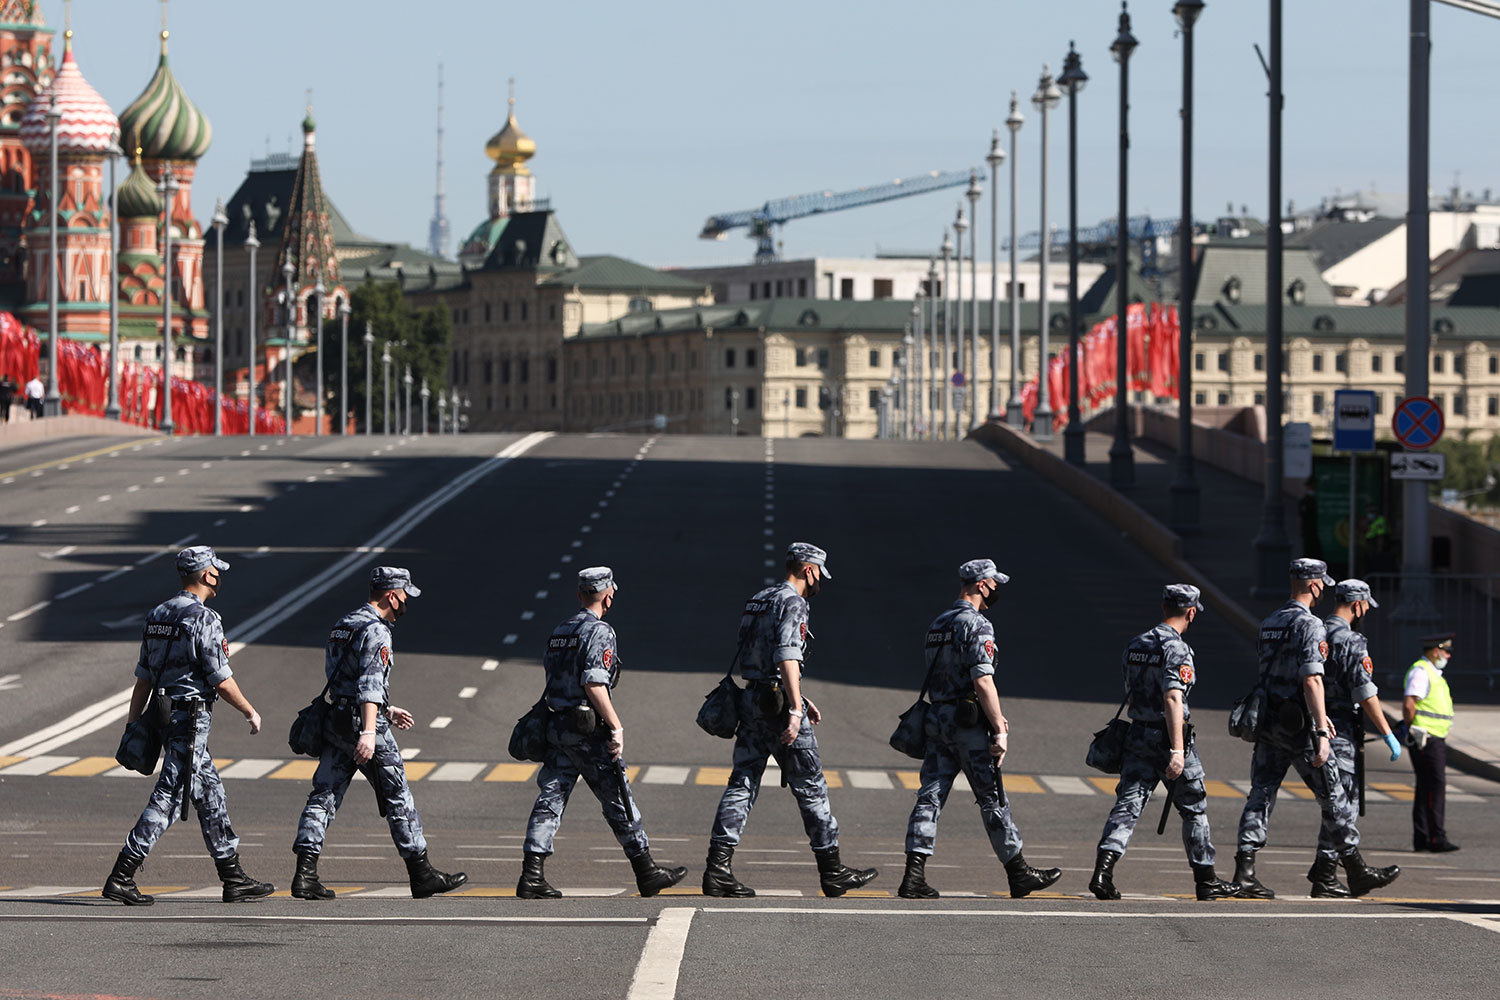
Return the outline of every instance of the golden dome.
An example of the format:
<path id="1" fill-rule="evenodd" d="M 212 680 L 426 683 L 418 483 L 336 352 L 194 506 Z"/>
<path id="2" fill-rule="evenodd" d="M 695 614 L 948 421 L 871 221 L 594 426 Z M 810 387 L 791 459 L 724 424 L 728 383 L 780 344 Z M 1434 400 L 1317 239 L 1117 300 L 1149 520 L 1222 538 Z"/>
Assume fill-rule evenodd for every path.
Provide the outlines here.
<path id="1" fill-rule="evenodd" d="M 523 175 L 529 173 L 523 163 L 536 153 L 536 143 L 521 130 L 516 121 L 514 111 L 513 80 L 512 93 L 509 99 L 509 110 L 507 122 L 502 129 L 488 140 L 485 149 L 488 156 L 496 161 L 496 170 L 508 170 Z"/>

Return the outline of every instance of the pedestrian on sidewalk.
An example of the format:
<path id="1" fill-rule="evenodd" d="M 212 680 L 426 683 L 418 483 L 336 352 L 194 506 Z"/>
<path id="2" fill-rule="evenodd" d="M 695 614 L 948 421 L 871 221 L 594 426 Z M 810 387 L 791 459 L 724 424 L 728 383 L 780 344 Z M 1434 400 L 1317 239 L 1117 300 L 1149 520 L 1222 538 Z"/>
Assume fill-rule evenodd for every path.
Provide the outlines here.
<path id="1" fill-rule="evenodd" d="M 1278 790 L 1289 767 L 1294 768 L 1316 798 L 1335 851 L 1348 876 L 1351 894 L 1360 897 L 1395 880 L 1401 871 L 1397 865 L 1378 869 L 1367 866 L 1360 853 L 1356 814 L 1344 792 L 1332 748 L 1332 730 L 1326 709 L 1324 675 L 1329 649 L 1325 625 L 1310 610 L 1335 581 L 1327 575 L 1326 562 L 1301 557 L 1290 564 L 1290 600 L 1261 623 L 1258 638 L 1260 676 L 1267 695 L 1268 718 L 1263 720 L 1257 735 L 1251 763 L 1251 789 L 1241 816 L 1234 878 L 1244 898 L 1274 898 L 1275 892 L 1255 878 L 1254 855 L 1266 845 L 1268 821 Z"/>
<path id="2" fill-rule="evenodd" d="M 8 423 L 12 404 L 18 387 L 11 379 L 8 373 L 0 377 L 0 423 Z"/>
<path id="3" fill-rule="evenodd" d="M 1182 820 L 1182 840 L 1193 872 L 1197 899 L 1205 901 L 1234 896 L 1240 887 L 1217 878 L 1207 810 L 1204 770 L 1196 752 L 1187 698 L 1196 680 L 1193 650 L 1182 637 L 1203 609 L 1199 588 L 1186 584 L 1168 584 L 1161 593 L 1161 623 L 1131 640 L 1124 651 L 1122 665 L 1130 726 L 1127 732 L 1115 802 L 1104 827 L 1089 888 L 1102 901 L 1122 898 L 1112 879 L 1113 868 L 1123 855 L 1140 816 L 1158 782 L 1163 783 Z"/>
<path id="4" fill-rule="evenodd" d="M 1459 850 L 1459 845 L 1448 839 L 1445 827 L 1446 757 L 1446 738 L 1452 727 L 1454 711 L 1450 688 L 1442 672 L 1451 658 L 1455 634 L 1450 632 L 1427 636 L 1422 640 L 1424 654 L 1408 670 L 1405 680 L 1403 715 L 1407 745 L 1411 747 L 1416 783 L 1413 805 L 1413 850 L 1441 853 Z"/>
<path id="5" fill-rule="evenodd" d="M 1373 677 L 1374 669 L 1366 638 L 1357 629 L 1369 611 L 1379 607 L 1366 581 L 1348 578 L 1334 588 L 1338 604 L 1333 615 L 1324 620 L 1329 651 L 1325 666 L 1325 703 L 1333 734 L 1332 745 L 1340 780 L 1352 809 L 1358 816 L 1364 787 L 1363 750 L 1364 735 L 1363 718 L 1367 717 L 1387 747 L 1393 762 L 1401 757 L 1402 748 L 1386 720 Z M 1314 897 L 1347 898 L 1352 893 L 1337 877 L 1338 857 L 1331 828 L 1325 823 L 1320 830 L 1318 855 L 1308 875 Z"/>
<path id="6" fill-rule="evenodd" d="M 1060 868 L 1036 869 L 1027 864 L 1022 853 L 1022 841 L 1001 782 L 1001 767 L 1008 748 L 1008 723 L 1003 715 L 994 679 L 996 648 L 993 623 L 981 613 L 994 607 L 999 588 L 1009 580 L 990 559 L 973 559 L 959 566 L 960 592 L 956 601 L 929 625 L 925 639 L 925 659 L 931 703 L 926 726 L 927 743 L 917 800 L 909 818 L 906 839 L 906 870 L 897 894 L 903 898 L 938 898 L 940 893 L 925 881 L 925 862 L 934 852 L 938 820 L 959 771 L 965 774 L 974 793 L 991 845 L 1006 871 L 1012 898 L 1020 898 L 1055 883 L 1062 874 Z"/>
<path id="7" fill-rule="evenodd" d="M 45 393 L 45 388 L 38 375 L 34 377 L 26 383 L 24 390 L 26 399 L 26 406 L 32 420 L 43 416 L 43 401 Z"/>
<path id="8" fill-rule="evenodd" d="M 578 598 L 582 608 L 552 630 L 543 658 L 546 703 L 551 712 L 547 723 L 545 761 L 537 776 L 539 792 L 529 819 L 524 846 L 523 870 L 515 892 L 519 899 L 558 898 L 563 894 L 545 881 L 544 862 L 553 852 L 553 842 L 571 793 L 581 776 L 602 806 L 604 817 L 632 865 L 641 895 L 648 898 L 680 882 L 688 870 L 684 867 L 663 868 L 654 863 L 640 813 L 632 798 L 623 758 L 624 728 L 610 695 L 619 677 L 620 665 L 615 630 L 602 620 L 613 607 L 618 588 L 610 566 L 596 566 L 578 572 Z"/>
<path id="9" fill-rule="evenodd" d="M 223 883 L 223 902 L 247 901 L 271 895 L 275 886 L 249 877 L 242 869 L 237 851 L 239 841 L 229 821 L 225 791 L 208 745 L 213 705 L 220 696 L 247 719 L 252 735 L 260 731 L 261 719 L 232 676 L 220 616 L 206 606 L 218 594 L 223 572 L 230 568 L 208 545 L 181 549 L 175 561 L 182 591 L 152 610 L 146 620 L 127 724 L 141 718 L 150 697 L 169 700 L 170 714 L 165 733 L 161 773 L 145 809 L 129 835 L 102 890 L 101 896 L 131 905 L 152 905 L 155 897 L 142 893 L 133 878 L 157 841 L 177 818 L 185 818 L 189 800 L 197 813 L 202 835 Z"/>

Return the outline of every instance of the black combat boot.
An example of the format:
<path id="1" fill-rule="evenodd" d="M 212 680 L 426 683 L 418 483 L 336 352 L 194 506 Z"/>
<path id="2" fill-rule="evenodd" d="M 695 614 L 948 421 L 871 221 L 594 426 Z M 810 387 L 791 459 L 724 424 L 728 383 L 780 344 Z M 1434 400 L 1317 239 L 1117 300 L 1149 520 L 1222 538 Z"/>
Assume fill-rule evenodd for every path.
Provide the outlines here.
<path id="1" fill-rule="evenodd" d="M 702 882 L 702 891 L 705 896 L 717 897 L 746 898 L 754 897 L 755 893 L 753 889 L 740 883 L 735 877 L 732 868 L 732 858 L 734 849 L 732 845 L 711 841 Z"/>
<path id="2" fill-rule="evenodd" d="M 123 849 L 118 856 L 113 868 L 105 883 L 101 894 L 104 898 L 116 900 L 128 905 L 152 905 L 155 901 L 154 896 L 141 893 L 134 879 L 135 873 L 146 859 L 133 856 Z"/>
<path id="3" fill-rule="evenodd" d="M 940 893 L 925 881 L 925 865 L 928 855 L 910 850 L 906 855 L 906 864 L 904 876 L 897 893 L 898 897 L 910 899 L 935 899 L 940 897 Z"/>
<path id="4" fill-rule="evenodd" d="M 466 874 L 461 872 L 450 875 L 434 869 L 429 862 L 426 849 L 412 858 L 404 859 L 409 875 L 412 897 L 418 899 L 428 898 L 436 894 L 445 893 L 458 888 L 468 881 Z"/>
<path id="5" fill-rule="evenodd" d="M 820 877 L 821 889 L 825 896 L 837 897 L 852 889 L 858 889 L 878 876 L 878 869 L 852 869 L 844 866 L 841 861 L 839 848 L 835 846 L 821 850 L 814 850 L 817 865 Z"/>
<path id="6" fill-rule="evenodd" d="M 1121 894 L 1115 886 L 1112 878 L 1114 866 L 1122 855 L 1118 852 L 1102 849 L 1097 852 L 1096 863 L 1088 888 L 1099 900 L 1117 900 L 1121 898 Z"/>
<path id="7" fill-rule="evenodd" d="M 242 868 L 237 853 L 224 860 L 215 859 L 215 864 L 223 886 L 222 898 L 225 903 L 232 903 L 252 900 L 269 896 L 275 889 L 273 884 L 256 880 L 247 875 Z"/>
<path id="8" fill-rule="evenodd" d="M 1023 898 L 1033 892 L 1048 887 L 1058 880 L 1062 873 L 1059 868 L 1041 869 L 1033 868 L 1027 864 L 1022 854 L 1018 853 L 1012 860 L 1005 865 L 1009 883 L 1011 898 Z"/>
<path id="9" fill-rule="evenodd" d="M 307 900 L 330 899 L 335 898 L 335 892 L 323 885 L 320 881 L 317 867 L 319 854 L 311 851 L 302 851 L 297 853 L 297 865 L 291 885 L 291 895 L 295 898 Z"/>
<path id="10" fill-rule="evenodd" d="M 1306 875 L 1312 885 L 1310 896 L 1316 898 L 1350 898 L 1352 894 L 1347 886 L 1340 882 L 1337 876 L 1338 865 L 1336 860 L 1319 855 Z"/>
<path id="11" fill-rule="evenodd" d="M 547 882 L 544 873 L 544 865 L 547 855 L 525 851 L 523 862 L 523 870 L 516 888 L 516 897 L 522 899 L 553 899 L 562 897 L 562 893 Z"/>
<path id="12" fill-rule="evenodd" d="M 1269 899 L 1275 898 L 1274 891 L 1260 882 L 1255 876 L 1255 851 L 1240 851 L 1235 856 L 1236 866 L 1232 881 L 1240 886 L 1236 896 L 1240 898 Z"/>
<path id="13" fill-rule="evenodd" d="M 653 897 L 663 890 L 675 885 L 685 877 L 687 869 L 681 866 L 662 868 L 655 863 L 648 849 L 628 858 L 635 873 L 639 892 L 642 897 Z"/>
<path id="14" fill-rule="evenodd" d="M 1348 878 L 1349 889 L 1352 896 L 1359 897 L 1393 882 L 1400 874 L 1399 866 L 1393 865 L 1382 868 L 1374 868 L 1367 865 L 1357 848 L 1340 859 Z"/>
<path id="15" fill-rule="evenodd" d="M 1240 887 L 1232 882 L 1226 882 L 1218 878 L 1213 865 L 1192 865 L 1197 900 L 1204 901 L 1233 897 L 1239 892 Z"/>

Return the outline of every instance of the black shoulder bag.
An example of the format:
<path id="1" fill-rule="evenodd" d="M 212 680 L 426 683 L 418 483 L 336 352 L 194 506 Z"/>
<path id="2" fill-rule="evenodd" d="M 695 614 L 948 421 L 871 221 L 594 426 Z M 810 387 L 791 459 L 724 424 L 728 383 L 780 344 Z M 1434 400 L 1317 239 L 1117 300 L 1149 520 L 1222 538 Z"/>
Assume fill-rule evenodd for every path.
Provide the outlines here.
<path id="1" fill-rule="evenodd" d="M 1113 717 L 1104 728 L 1094 733 L 1086 755 L 1086 765 L 1107 774 L 1117 774 L 1121 773 L 1126 738 L 1130 724 L 1130 720 L 1119 718 L 1129 699 L 1128 692 Z"/>
<path id="2" fill-rule="evenodd" d="M 316 758 L 321 757 L 325 742 L 323 736 L 324 725 L 332 706 L 332 700 L 328 697 L 332 680 L 330 675 L 319 695 L 298 713 L 289 729 L 288 744 L 293 753 Z M 368 624 L 350 637 L 350 643 L 367 628 Z"/>
<path id="3" fill-rule="evenodd" d="M 123 767 L 148 776 L 155 773 L 162 751 L 170 719 L 170 702 L 159 689 L 160 670 L 158 670 L 152 684 L 150 696 L 141 715 L 134 721 L 126 724 L 114 759 Z"/>
<path id="4" fill-rule="evenodd" d="M 925 758 L 927 745 L 926 726 L 930 705 L 926 698 L 930 685 L 932 671 L 936 664 L 935 659 L 933 665 L 929 666 L 917 699 L 908 709 L 899 716 L 898 724 L 888 741 L 892 748 L 909 757 L 920 760 Z"/>
<path id="5" fill-rule="evenodd" d="M 733 678 L 733 672 L 740 660 L 746 644 L 741 642 L 726 674 L 704 699 L 696 718 L 697 725 L 710 735 L 725 739 L 734 739 L 739 721 L 739 701 L 742 690 Z"/>
<path id="6" fill-rule="evenodd" d="M 1269 699 L 1265 684 L 1265 672 L 1259 674 L 1256 686 L 1246 695 L 1235 702 L 1228 717 L 1228 733 L 1248 743 L 1255 743 L 1269 717 L 1270 712 Z"/>

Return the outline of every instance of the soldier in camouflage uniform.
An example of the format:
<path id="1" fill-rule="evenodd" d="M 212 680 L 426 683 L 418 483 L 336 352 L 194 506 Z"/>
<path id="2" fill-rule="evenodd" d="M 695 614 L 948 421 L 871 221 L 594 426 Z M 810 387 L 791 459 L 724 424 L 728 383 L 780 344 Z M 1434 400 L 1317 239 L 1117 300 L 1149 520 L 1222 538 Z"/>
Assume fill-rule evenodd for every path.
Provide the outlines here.
<path id="1" fill-rule="evenodd" d="M 259 733 L 261 718 L 233 679 L 220 616 L 205 605 L 217 595 L 227 564 L 209 546 L 184 548 L 175 559 L 182 590 L 147 615 L 127 724 L 140 719 L 153 692 L 163 708 L 170 706 L 160 775 L 146 807 L 129 835 L 103 888 L 102 896 L 131 905 L 151 905 L 155 898 L 140 891 L 133 877 L 158 839 L 179 816 L 185 818 L 188 800 L 196 810 L 205 842 L 222 880 L 224 902 L 237 902 L 269 896 L 275 886 L 250 878 L 241 867 L 223 788 L 208 745 L 213 704 L 220 696 L 248 720 L 252 734 Z"/>
<path id="2" fill-rule="evenodd" d="M 1366 638 L 1353 627 L 1377 605 L 1366 582 L 1354 578 L 1338 583 L 1335 590 L 1338 607 L 1324 622 L 1329 651 L 1325 666 L 1325 703 L 1333 732 L 1332 746 L 1341 785 L 1353 811 L 1358 815 L 1361 795 L 1360 781 L 1356 773 L 1357 742 L 1362 741 L 1361 708 L 1382 738 L 1393 762 L 1401 756 L 1402 746 L 1392 733 L 1381 706 Z M 1337 877 L 1337 855 L 1332 831 L 1325 822 L 1320 832 L 1317 859 L 1308 874 L 1314 897 L 1346 898 L 1352 893 Z"/>
<path id="3" fill-rule="evenodd" d="M 403 759 L 391 729 L 407 730 L 415 723 L 410 713 L 389 703 L 394 623 L 406 613 L 408 598 L 421 596 L 406 568 L 383 566 L 372 570 L 368 602 L 341 618 L 330 633 L 325 652 L 326 699 L 330 704 L 323 730 L 324 747 L 293 845 L 298 862 L 291 889 L 293 897 L 310 900 L 334 898 L 335 892 L 321 884 L 317 866 L 326 833 L 356 772 L 363 773 L 375 792 L 381 813 L 387 821 L 395 846 L 406 864 L 413 898 L 424 898 L 456 889 L 467 881 L 465 873 L 446 874 L 431 867 L 421 821 L 407 782 Z"/>
<path id="4" fill-rule="evenodd" d="M 1194 876 L 1196 896 L 1201 901 L 1233 896 L 1240 887 L 1218 879 L 1207 811 L 1203 769 L 1196 751 L 1187 700 L 1196 679 L 1193 649 L 1181 637 L 1203 609 L 1198 588 L 1187 584 L 1169 584 L 1162 590 L 1162 623 L 1130 640 L 1122 659 L 1129 724 L 1116 794 L 1117 798 L 1104 827 L 1089 888 L 1101 900 L 1121 899 L 1112 879 L 1113 868 L 1125 851 L 1139 818 L 1158 781 L 1163 782 L 1182 819 L 1182 838 Z"/>
<path id="5" fill-rule="evenodd" d="M 996 854 L 1006 869 L 1011 897 L 1020 898 L 1054 883 L 1062 875 L 1059 868 L 1040 870 L 1028 866 L 1022 853 L 1022 841 L 1001 783 L 1001 764 L 1008 748 L 1008 724 L 1003 715 L 994 680 L 994 625 L 981 613 L 993 607 L 1000 586 L 1009 580 L 990 559 L 975 559 L 959 566 L 960 593 L 956 602 L 933 621 L 926 632 L 924 656 L 931 702 L 926 725 L 927 747 L 921 771 L 921 786 L 909 820 L 906 838 L 906 869 L 897 894 L 903 898 L 938 898 L 940 894 L 925 881 L 925 862 L 934 852 L 938 820 L 959 771 L 964 772 L 974 793 L 984 826 Z"/>
<path id="6" fill-rule="evenodd" d="M 740 624 L 736 665 L 748 685 L 741 693 L 732 771 L 715 816 L 702 886 L 705 896 L 750 897 L 755 892 L 733 877 L 732 857 L 756 798 L 769 756 L 776 759 L 784 782 L 794 793 L 818 866 L 822 891 L 831 898 L 866 884 L 878 875 L 877 869 L 851 869 L 841 865 L 837 822 L 832 814 L 813 726 L 822 720 L 818 708 L 801 694 L 801 675 L 807 643 L 812 636 L 808 628 L 808 598 L 819 593 L 823 581 L 832 578 L 826 567 L 827 552 L 814 545 L 797 541 L 787 548 L 785 580 L 756 593 L 745 605 Z"/>
<path id="7" fill-rule="evenodd" d="M 1304 558 L 1291 561 L 1291 599 L 1261 623 L 1258 642 L 1260 673 L 1267 694 L 1268 712 L 1257 736 L 1251 764 L 1251 789 L 1240 822 L 1234 881 L 1241 886 L 1239 895 L 1246 898 L 1274 898 L 1274 892 L 1255 877 L 1254 856 L 1266 844 L 1268 819 L 1278 790 L 1288 768 L 1293 767 L 1317 798 L 1332 849 L 1346 870 L 1351 892 L 1358 897 L 1392 882 L 1399 874 L 1398 866 L 1376 869 L 1367 865 L 1361 856 L 1355 812 L 1345 794 L 1331 744 L 1332 732 L 1325 703 L 1324 662 L 1329 652 L 1325 626 L 1310 610 L 1333 583 L 1322 560 Z"/>
<path id="8" fill-rule="evenodd" d="M 580 776 L 600 802 L 605 819 L 631 862 L 641 895 L 649 898 L 685 878 L 686 867 L 660 868 L 652 858 L 640 814 L 633 801 L 623 759 L 624 729 L 610 695 L 619 678 L 620 663 L 614 629 L 602 620 L 612 608 L 618 588 L 609 566 L 588 567 L 577 574 L 580 610 L 552 631 L 543 660 L 546 677 L 545 701 L 552 713 L 548 721 L 546 759 L 537 776 L 539 791 L 528 825 L 524 849 L 523 871 L 515 891 L 519 899 L 556 898 L 563 894 L 545 881 L 544 862 L 553 852 L 553 841 L 571 794 Z"/>

